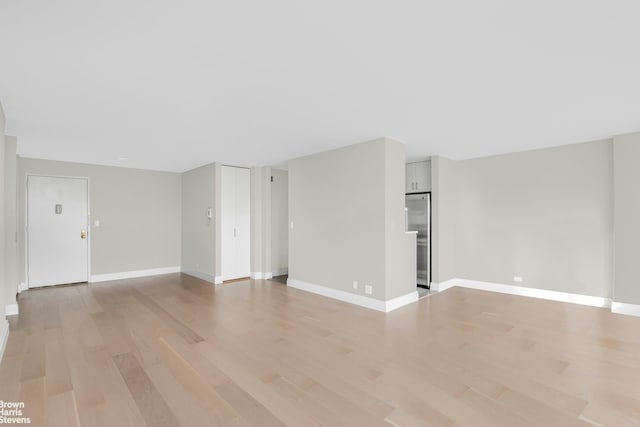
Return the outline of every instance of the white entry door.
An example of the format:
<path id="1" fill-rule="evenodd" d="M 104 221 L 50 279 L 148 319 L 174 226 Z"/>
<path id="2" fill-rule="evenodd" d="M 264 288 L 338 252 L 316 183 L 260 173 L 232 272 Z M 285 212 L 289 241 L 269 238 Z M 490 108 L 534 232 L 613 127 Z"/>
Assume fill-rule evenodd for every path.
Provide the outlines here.
<path id="1" fill-rule="evenodd" d="M 88 179 L 35 176 L 28 176 L 27 186 L 28 284 L 30 288 L 34 287 L 82 282 L 88 282 Z"/>
<path id="2" fill-rule="evenodd" d="M 223 166 L 222 171 L 221 219 L 222 239 L 222 274 L 223 280 L 242 278 L 250 276 L 250 170 L 243 168 Z"/>

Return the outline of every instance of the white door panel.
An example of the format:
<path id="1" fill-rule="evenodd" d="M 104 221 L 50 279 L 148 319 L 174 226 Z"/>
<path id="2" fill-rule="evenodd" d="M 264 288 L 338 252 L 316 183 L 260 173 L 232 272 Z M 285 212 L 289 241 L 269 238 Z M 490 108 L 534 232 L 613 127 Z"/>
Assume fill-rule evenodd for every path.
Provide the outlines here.
<path id="1" fill-rule="evenodd" d="M 238 277 L 249 277 L 251 272 L 250 263 L 250 170 L 246 169 L 236 168 L 236 227 L 238 231 L 236 240 L 237 254 L 237 273 Z"/>
<path id="2" fill-rule="evenodd" d="M 235 187 L 235 173 L 234 168 L 226 167 L 222 167 L 221 175 L 222 185 L 221 204 L 222 202 L 221 217 L 222 243 L 222 252 L 221 256 L 222 262 L 222 275 L 224 281 L 233 278 L 236 269 L 235 264 L 236 257 L 235 248 Z"/>
<path id="3" fill-rule="evenodd" d="M 222 274 L 223 280 L 228 280 L 250 276 L 250 169 L 222 166 L 221 222 L 222 236 Z"/>
<path id="4" fill-rule="evenodd" d="M 416 182 L 416 191 L 422 192 L 431 190 L 431 168 L 430 161 L 415 163 L 414 172 L 414 179 Z"/>
<path id="5" fill-rule="evenodd" d="M 405 166 L 405 191 L 406 193 L 410 193 L 414 191 L 414 182 L 415 184 L 414 175 L 414 164 L 412 163 L 407 163 Z"/>
<path id="6" fill-rule="evenodd" d="M 27 184 L 28 277 L 28 286 L 33 287 L 82 282 L 88 281 L 88 199 L 88 184 L 87 179 L 29 176 Z M 84 230 L 85 238 L 81 235 Z M 60 210 L 56 212 L 56 205 Z"/>

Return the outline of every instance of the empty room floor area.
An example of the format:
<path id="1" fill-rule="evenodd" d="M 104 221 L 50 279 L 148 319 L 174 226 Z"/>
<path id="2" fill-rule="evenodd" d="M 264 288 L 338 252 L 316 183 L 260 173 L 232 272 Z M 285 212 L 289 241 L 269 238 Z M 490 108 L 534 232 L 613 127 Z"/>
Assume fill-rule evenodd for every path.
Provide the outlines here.
<path id="1" fill-rule="evenodd" d="M 182 273 L 161 276 L 27 291 L 19 296 L 20 314 L 11 319 L 11 332 L 0 370 L 0 400 L 25 402 L 23 413 L 36 425 L 184 426 L 217 425 L 362 426 L 391 425 L 548 426 L 593 425 L 621 426 L 640 424 L 640 318 L 617 315 L 603 309 L 454 287 L 386 314 L 290 288 L 278 282 L 249 280 L 215 286 Z"/>

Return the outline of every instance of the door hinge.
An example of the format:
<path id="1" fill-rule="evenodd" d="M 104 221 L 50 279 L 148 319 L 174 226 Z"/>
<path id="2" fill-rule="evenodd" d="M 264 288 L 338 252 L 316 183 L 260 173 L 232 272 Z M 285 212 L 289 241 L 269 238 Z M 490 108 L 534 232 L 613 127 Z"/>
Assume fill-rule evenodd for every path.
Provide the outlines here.
<path id="1" fill-rule="evenodd" d="M 272 175 L 270 178 L 271 183 L 272 182 L 274 182 L 274 178 Z"/>

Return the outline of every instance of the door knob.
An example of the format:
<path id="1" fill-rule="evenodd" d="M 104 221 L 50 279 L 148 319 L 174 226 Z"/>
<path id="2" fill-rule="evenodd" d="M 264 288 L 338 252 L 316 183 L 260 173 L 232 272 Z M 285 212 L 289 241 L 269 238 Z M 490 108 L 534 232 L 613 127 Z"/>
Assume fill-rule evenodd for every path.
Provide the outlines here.
<path id="1" fill-rule="evenodd" d="M 81 231 L 80 235 L 81 239 L 86 239 L 87 235 L 87 234 L 86 230 L 81 230 Z"/>

